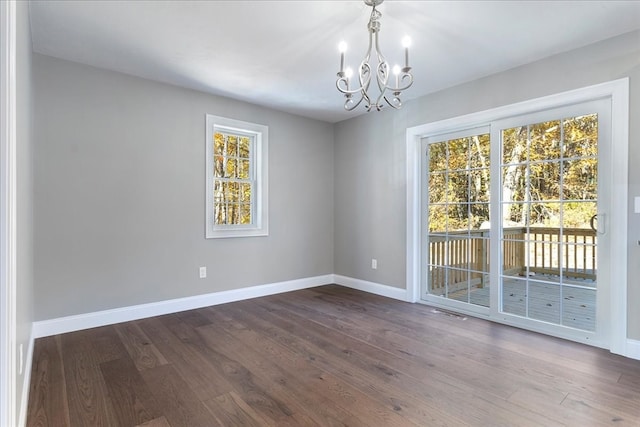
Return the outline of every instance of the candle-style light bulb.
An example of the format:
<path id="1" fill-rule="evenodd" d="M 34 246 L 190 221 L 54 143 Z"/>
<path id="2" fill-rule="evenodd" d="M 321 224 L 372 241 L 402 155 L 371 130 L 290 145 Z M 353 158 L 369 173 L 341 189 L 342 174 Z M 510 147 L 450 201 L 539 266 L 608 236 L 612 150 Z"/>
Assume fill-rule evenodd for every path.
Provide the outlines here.
<path id="1" fill-rule="evenodd" d="M 411 44 L 411 39 L 407 36 L 405 36 L 402 40 L 402 44 L 405 49 L 405 68 L 409 68 L 409 48 Z"/>
<path id="2" fill-rule="evenodd" d="M 399 88 L 399 75 L 401 70 L 399 66 L 395 64 L 392 70 L 392 71 L 395 76 L 396 86 L 395 84 L 396 89 Z"/>
<path id="3" fill-rule="evenodd" d="M 340 72 L 344 72 L 344 61 L 345 53 L 347 49 L 347 45 L 345 41 L 341 41 L 338 46 L 338 49 L 340 53 Z"/>
<path id="4" fill-rule="evenodd" d="M 349 88 L 350 78 L 351 78 L 353 74 L 353 70 L 349 67 L 347 67 L 345 71 L 346 80 L 347 86 L 347 90 L 349 90 Z"/>

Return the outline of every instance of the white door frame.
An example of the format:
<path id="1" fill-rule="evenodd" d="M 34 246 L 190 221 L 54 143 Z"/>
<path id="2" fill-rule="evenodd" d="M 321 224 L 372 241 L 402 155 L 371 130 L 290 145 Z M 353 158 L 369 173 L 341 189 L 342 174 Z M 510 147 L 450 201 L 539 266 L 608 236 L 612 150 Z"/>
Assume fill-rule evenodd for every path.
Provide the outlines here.
<path id="1" fill-rule="evenodd" d="M 406 134 L 407 170 L 407 294 L 406 299 L 413 302 L 420 302 L 420 281 L 423 256 L 421 245 L 422 196 L 421 191 L 421 138 L 471 127 L 475 127 L 485 125 L 492 121 L 514 116 L 598 99 L 609 98 L 612 106 L 611 165 L 611 182 L 616 183 L 618 191 L 611 195 L 611 214 L 609 231 L 612 242 L 627 242 L 628 190 L 628 163 L 629 105 L 629 79 L 625 78 L 583 88 L 535 99 L 459 117 L 408 128 Z M 609 349 L 612 353 L 628 356 L 627 337 L 627 244 L 611 245 L 610 254 L 612 265 L 610 274 L 606 281 L 612 284 L 610 296 L 611 300 L 610 314 L 611 338 Z"/>
<path id="2" fill-rule="evenodd" d="M 0 358 L 0 425 L 12 426 L 17 425 L 16 410 L 16 267 L 16 97 L 16 2 L 3 0 L 0 4 L 0 31 L 1 35 L 0 52 L 0 204 Z"/>

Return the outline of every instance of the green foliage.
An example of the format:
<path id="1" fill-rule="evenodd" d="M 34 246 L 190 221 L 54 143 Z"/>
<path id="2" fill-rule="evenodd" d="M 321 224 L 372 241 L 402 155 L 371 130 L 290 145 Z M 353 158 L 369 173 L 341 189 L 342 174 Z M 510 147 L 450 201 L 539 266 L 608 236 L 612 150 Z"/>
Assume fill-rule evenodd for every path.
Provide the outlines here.
<path id="1" fill-rule="evenodd" d="M 429 232 L 477 229 L 489 220 L 489 203 L 490 191 L 489 186 L 490 146 L 490 134 L 484 134 L 435 143 L 429 146 L 429 163 L 430 167 L 429 182 L 429 200 L 430 204 L 429 219 Z"/>
<path id="2" fill-rule="evenodd" d="M 215 224 L 251 224 L 251 204 L 253 185 L 250 179 L 250 159 L 251 139 L 245 136 L 215 132 L 214 137 L 214 216 Z"/>
<path id="3" fill-rule="evenodd" d="M 502 130 L 501 172 L 503 224 L 507 226 L 558 226 L 588 228 L 590 217 L 596 213 L 597 191 L 597 142 L 598 124 L 597 115 L 591 114 L 516 127 Z M 433 143 L 429 145 L 428 155 L 429 159 L 429 231 L 434 232 L 473 230 L 488 227 L 490 190 L 489 181 L 490 153 L 490 134 L 484 134 Z"/>

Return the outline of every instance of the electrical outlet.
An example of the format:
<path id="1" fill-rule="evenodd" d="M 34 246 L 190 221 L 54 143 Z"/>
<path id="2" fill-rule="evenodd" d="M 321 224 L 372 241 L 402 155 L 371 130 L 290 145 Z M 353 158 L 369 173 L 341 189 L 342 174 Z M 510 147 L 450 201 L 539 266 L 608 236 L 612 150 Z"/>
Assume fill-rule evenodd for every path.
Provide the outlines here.
<path id="1" fill-rule="evenodd" d="M 372 259 L 371 262 L 371 268 L 373 269 L 377 269 L 377 259 Z"/>
<path id="2" fill-rule="evenodd" d="M 199 277 L 202 279 L 207 277 L 207 274 L 206 267 L 200 267 L 199 270 Z"/>

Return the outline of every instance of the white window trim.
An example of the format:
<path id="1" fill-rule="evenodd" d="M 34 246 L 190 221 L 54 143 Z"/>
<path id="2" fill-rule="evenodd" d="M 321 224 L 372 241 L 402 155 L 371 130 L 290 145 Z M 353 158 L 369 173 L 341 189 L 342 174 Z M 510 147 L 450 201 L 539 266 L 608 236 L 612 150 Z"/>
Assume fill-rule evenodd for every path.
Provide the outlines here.
<path id="1" fill-rule="evenodd" d="M 268 236 L 269 232 L 268 222 L 268 126 L 207 114 L 206 119 L 206 192 L 205 211 L 206 227 L 205 238 L 224 238 Z M 235 132 L 250 135 L 254 138 L 254 153 L 252 153 L 252 160 L 255 171 L 256 182 L 252 209 L 254 221 L 252 225 L 214 225 L 213 174 L 214 169 L 213 148 L 212 144 L 214 132 L 214 128 L 229 132 Z"/>
<path id="2" fill-rule="evenodd" d="M 481 126 L 489 122 L 528 113 L 599 99 L 611 98 L 612 118 L 611 152 L 612 162 L 611 181 L 620 183 L 619 190 L 611 195 L 611 205 L 610 234 L 612 241 L 627 242 L 628 194 L 629 98 L 629 78 L 616 80 L 480 112 L 408 128 L 406 132 L 407 178 L 407 242 L 406 253 L 407 301 L 416 302 L 420 301 L 421 281 L 421 213 L 422 200 L 420 192 L 421 176 L 421 137 Z M 611 283 L 623 283 L 623 286 L 616 286 L 611 289 L 610 322 L 611 330 L 609 348 L 611 352 L 631 357 L 627 334 L 627 286 L 627 244 L 612 245 L 611 254 L 612 262 L 610 279 Z"/>
<path id="3" fill-rule="evenodd" d="M 17 244 L 16 155 L 17 146 L 16 123 L 16 6 L 15 2 L 4 2 L 0 3 L 0 31 L 2 35 L 2 43 L 0 47 L 0 95 L 0 160 L 3 164 L 0 168 L 0 425 L 18 425 L 18 418 L 26 413 L 26 400 L 20 402 L 16 396 L 18 376 L 16 340 L 16 315 L 17 267 L 16 248 Z M 20 415 L 16 411 L 18 403 L 22 405 Z"/>

